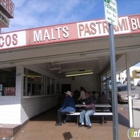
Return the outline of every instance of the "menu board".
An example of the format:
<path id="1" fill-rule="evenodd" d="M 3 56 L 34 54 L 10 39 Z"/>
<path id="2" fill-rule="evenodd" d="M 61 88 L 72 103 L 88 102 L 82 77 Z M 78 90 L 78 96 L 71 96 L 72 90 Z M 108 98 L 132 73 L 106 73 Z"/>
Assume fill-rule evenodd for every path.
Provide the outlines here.
<path id="1" fill-rule="evenodd" d="M 15 94 L 15 87 L 4 87 L 4 96 L 14 96 Z"/>

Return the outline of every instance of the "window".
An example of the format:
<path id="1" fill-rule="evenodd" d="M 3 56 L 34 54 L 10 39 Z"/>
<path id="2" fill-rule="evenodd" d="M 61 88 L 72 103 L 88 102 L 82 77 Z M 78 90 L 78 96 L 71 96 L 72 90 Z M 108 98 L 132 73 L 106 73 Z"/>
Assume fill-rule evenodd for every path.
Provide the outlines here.
<path id="1" fill-rule="evenodd" d="M 42 84 L 43 86 L 43 80 L 42 82 L 43 77 L 42 75 L 36 72 L 29 70 L 25 69 L 24 74 L 25 75 L 24 78 L 24 95 L 30 96 L 37 95 L 42 95 L 43 93 L 43 88 Z"/>
<path id="2" fill-rule="evenodd" d="M 54 90 L 55 86 L 54 87 L 55 83 L 55 80 L 48 77 L 48 83 L 47 81 L 48 87 L 47 85 L 48 89 L 47 87 L 48 91 L 48 94 L 54 94 Z"/>
<path id="3" fill-rule="evenodd" d="M 0 87 L 1 85 L 0 91 L 0 95 L 3 96 L 14 96 L 16 93 L 15 89 L 17 88 L 15 88 L 16 84 L 16 67 L 12 67 L 10 68 L 4 68 L 0 69 Z"/>
<path id="4" fill-rule="evenodd" d="M 60 91 L 60 86 L 58 82 L 56 85 L 56 92 L 59 93 Z"/>
<path id="5" fill-rule="evenodd" d="M 55 92 L 55 80 L 51 78 L 36 72 L 35 72 L 31 70 L 25 69 L 24 72 L 24 96 L 28 96 L 43 95 L 54 94 Z"/>

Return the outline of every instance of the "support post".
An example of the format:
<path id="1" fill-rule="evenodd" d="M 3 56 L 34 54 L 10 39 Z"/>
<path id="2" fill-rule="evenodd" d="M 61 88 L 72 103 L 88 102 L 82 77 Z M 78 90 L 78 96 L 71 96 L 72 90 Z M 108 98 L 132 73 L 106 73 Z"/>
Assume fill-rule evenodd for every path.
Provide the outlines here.
<path id="1" fill-rule="evenodd" d="M 112 91 L 112 103 L 113 119 L 113 140 L 118 140 L 118 105 L 117 92 L 116 77 L 116 61 L 115 50 L 114 35 L 113 29 L 113 25 L 109 23 L 109 37 L 110 53 L 110 59 L 111 71 L 111 75 Z"/>
<path id="2" fill-rule="evenodd" d="M 129 127 L 132 128 L 133 128 L 133 121 L 132 108 L 132 103 L 131 90 L 131 84 L 130 80 L 131 82 L 130 75 L 129 62 L 129 55 L 127 54 L 125 54 L 126 70 L 127 72 L 127 80 L 128 94 L 128 101 L 129 115 Z"/>

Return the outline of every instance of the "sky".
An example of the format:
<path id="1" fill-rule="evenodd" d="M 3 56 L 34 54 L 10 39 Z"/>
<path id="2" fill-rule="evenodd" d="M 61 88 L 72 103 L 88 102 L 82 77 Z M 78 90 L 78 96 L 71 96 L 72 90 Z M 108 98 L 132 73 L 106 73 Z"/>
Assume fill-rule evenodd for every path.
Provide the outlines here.
<path id="1" fill-rule="evenodd" d="M 2 33 L 25 29 L 52 25 L 69 23 L 74 22 L 86 21 L 89 20 L 104 19 L 105 15 L 104 14 L 104 0 L 12 0 L 12 1 L 15 5 L 14 14 L 14 18 L 10 19 L 10 23 L 9 28 L 5 28 L 1 29 Z M 140 9 L 139 4 L 140 6 L 140 0 L 116 0 L 117 2 L 118 12 L 118 16 L 125 16 L 129 15 L 140 14 Z"/>

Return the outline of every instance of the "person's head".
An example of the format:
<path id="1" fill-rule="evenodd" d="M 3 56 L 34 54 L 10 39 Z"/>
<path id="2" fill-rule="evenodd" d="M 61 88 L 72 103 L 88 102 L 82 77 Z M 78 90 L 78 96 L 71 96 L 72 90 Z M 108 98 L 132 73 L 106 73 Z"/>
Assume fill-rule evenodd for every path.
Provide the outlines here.
<path id="1" fill-rule="evenodd" d="M 64 93 L 66 94 L 64 95 L 72 97 L 72 95 L 70 91 L 68 91 Z"/>
<path id="2" fill-rule="evenodd" d="M 89 99 L 90 93 L 86 92 L 85 95 L 87 99 L 88 97 Z"/>
<path id="3" fill-rule="evenodd" d="M 103 96 L 101 95 L 106 95 L 105 91 L 101 91 L 100 95 Z"/>
<path id="4" fill-rule="evenodd" d="M 82 87 L 80 87 L 80 91 L 85 91 L 86 93 L 86 90 Z"/>

